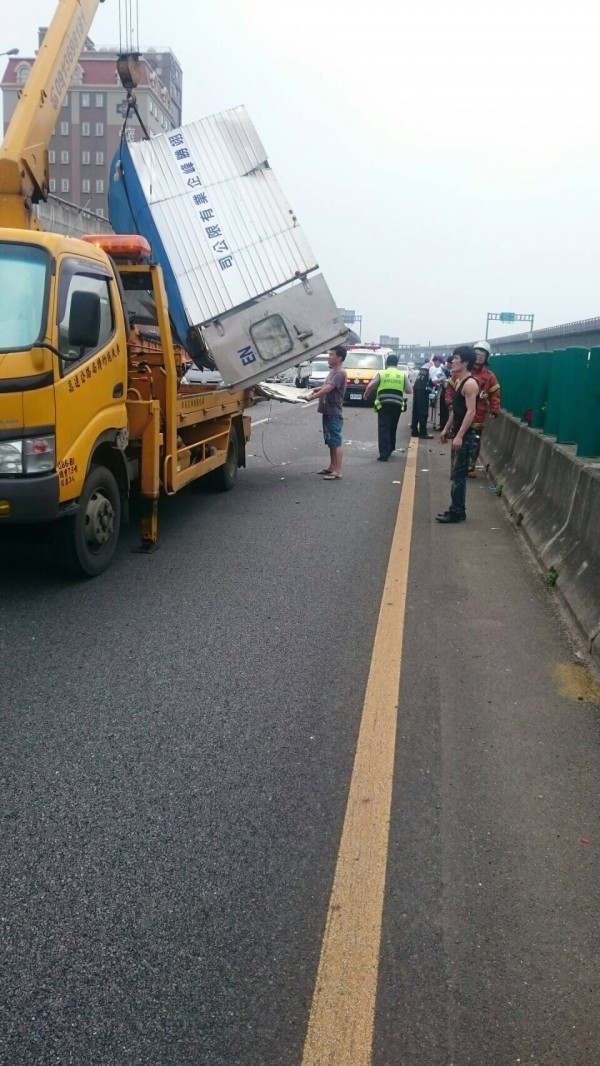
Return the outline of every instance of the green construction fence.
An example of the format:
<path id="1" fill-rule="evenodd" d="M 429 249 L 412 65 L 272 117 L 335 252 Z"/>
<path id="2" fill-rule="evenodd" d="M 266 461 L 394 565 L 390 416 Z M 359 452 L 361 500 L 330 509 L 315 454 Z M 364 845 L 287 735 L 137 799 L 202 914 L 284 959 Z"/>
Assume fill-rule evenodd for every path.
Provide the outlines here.
<path id="1" fill-rule="evenodd" d="M 575 445 L 580 458 L 600 458 L 600 346 L 590 349 L 572 347 L 548 352 L 526 352 L 490 356 L 489 367 L 496 375 L 501 387 L 501 405 L 503 409 L 545 434 L 554 437 L 558 443 Z"/>

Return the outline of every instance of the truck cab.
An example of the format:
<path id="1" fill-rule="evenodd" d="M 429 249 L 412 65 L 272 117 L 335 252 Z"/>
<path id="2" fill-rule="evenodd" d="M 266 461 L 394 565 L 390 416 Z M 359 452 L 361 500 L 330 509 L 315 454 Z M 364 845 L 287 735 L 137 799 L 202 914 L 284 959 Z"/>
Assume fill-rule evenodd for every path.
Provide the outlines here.
<path id="1" fill-rule="evenodd" d="M 5 229 L 0 238 L 0 524 L 16 524 L 52 521 L 68 513 L 82 492 L 90 462 L 102 452 L 120 483 L 126 476 L 124 460 L 117 456 L 119 441 L 126 429 L 127 335 L 117 281 L 108 257 L 93 245 L 59 235 Z"/>
<path id="2" fill-rule="evenodd" d="M 0 531 L 30 524 L 53 524 L 54 538 L 66 570 L 77 576 L 97 576 L 110 564 L 118 541 L 122 514 L 126 509 L 132 484 L 137 483 L 142 502 L 141 547 L 149 550 L 156 545 L 158 533 L 158 499 L 162 493 L 173 494 L 201 476 L 212 475 L 215 486 L 227 492 L 234 484 L 238 467 L 245 465 L 245 446 L 251 423 L 243 411 L 255 401 L 250 390 L 228 391 L 205 385 L 182 385 L 187 353 L 174 342 L 162 270 L 152 259 L 149 243 L 137 235 L 73 239 L 48 233 L 2 230 L 0 238 L 0 385 Z M 149 325 L 135 309 L 141 304 L 151 318 Z"/>

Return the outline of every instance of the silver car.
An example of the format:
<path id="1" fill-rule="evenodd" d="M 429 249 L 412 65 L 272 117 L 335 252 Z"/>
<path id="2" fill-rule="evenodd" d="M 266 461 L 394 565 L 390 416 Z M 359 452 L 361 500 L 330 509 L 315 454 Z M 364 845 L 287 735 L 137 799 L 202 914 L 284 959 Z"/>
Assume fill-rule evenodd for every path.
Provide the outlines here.
<path id="1" fill-rule="evenodd" d="M 186 371 L 181 380 L 181 385 L 187 385 L 198 384 L 209 385 L 218 387 L 223 385 L 224 381 L 219 371 L 208 369 L 201 369 L 191 365 Z"/>
<path id="2" fill-rule="evenodd" d="M 327 356 L 318 356 L 312 360 L 309 381 L 309 387 L 313 389 L 321 387 L 324 383 L 326 379 L 330 369 Z"/>

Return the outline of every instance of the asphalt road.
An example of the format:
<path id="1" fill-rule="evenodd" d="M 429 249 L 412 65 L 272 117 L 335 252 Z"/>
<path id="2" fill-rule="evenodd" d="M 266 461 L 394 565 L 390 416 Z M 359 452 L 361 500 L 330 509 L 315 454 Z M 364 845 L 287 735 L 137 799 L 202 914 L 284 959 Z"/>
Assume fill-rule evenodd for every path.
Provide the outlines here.
<path id="1" fill-rule="evenodd" d="M 133 553 L 135 527 L 126 531 L 112 570 L 94 582 L 68 583 L 35 545 L 0 546 L 2 870 L 0 1063 L 89 1066 L 300 1066 L 404 465 L 401 451 L 387 464 L 377 464 L 373 413 L 348 409 L 344 479 L 328 484 L 314 475 L 325 459 L 316 410 L 264 404 L 257 408 L 248 464 L 233 493 L 219 495 L 194 487 L 161 505 L 161 550 L 149 557 Z M 586 674 L 556 604 L 482 477 L 469 487 L 469 522 L 440 528 L 431 519 L 447 502 L 447 452 L 435 442 L 420 442 L 373 1056 L 374 1066 L 504 1066 L 515 1062 L 578 1066 L 599 1064 L 600 714 L 593 693 L 575 683 Z M 565 695 L 557 687 L 555 668 L 570 663 L 577 679 Z M 402 416 L 399 448 L 408 444 L 408 422 Z"/>

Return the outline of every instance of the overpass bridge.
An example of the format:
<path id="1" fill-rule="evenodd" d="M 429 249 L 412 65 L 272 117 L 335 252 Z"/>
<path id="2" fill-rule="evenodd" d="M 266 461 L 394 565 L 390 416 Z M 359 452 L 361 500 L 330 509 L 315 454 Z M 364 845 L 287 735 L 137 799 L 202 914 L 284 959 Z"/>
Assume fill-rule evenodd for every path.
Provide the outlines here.
<path id="1" fill-rule="evenodd" d="M 570 347 L 582 347 L 588 349 L 600 345 L 600 316 L 536 330 L 532 334 L 528 332 L 490 340 L 491 345 L 494 351 L 501 353 L 537 352 L 550 351 Z"/>
<path id="2" fill-rule="evenodd" d="M 552 351 L 569 347 L 590 348 L 600 345 L 600 316 L 535 330 L 531 333 L 525 332 L 497 338 L 489 338 L 489 342 L 494 352 L 505 354 L 511 353 Z M 449 354 L 458 344 L 472 344 L 481 339 L 481 335 L 467 340 L 463 339 L 450 344 L 426 345 L 416 345 L 404 344 L 399 346 L 398 351 L 401 358 L 416 361 L 429 358 L 434 354 Z"/>

